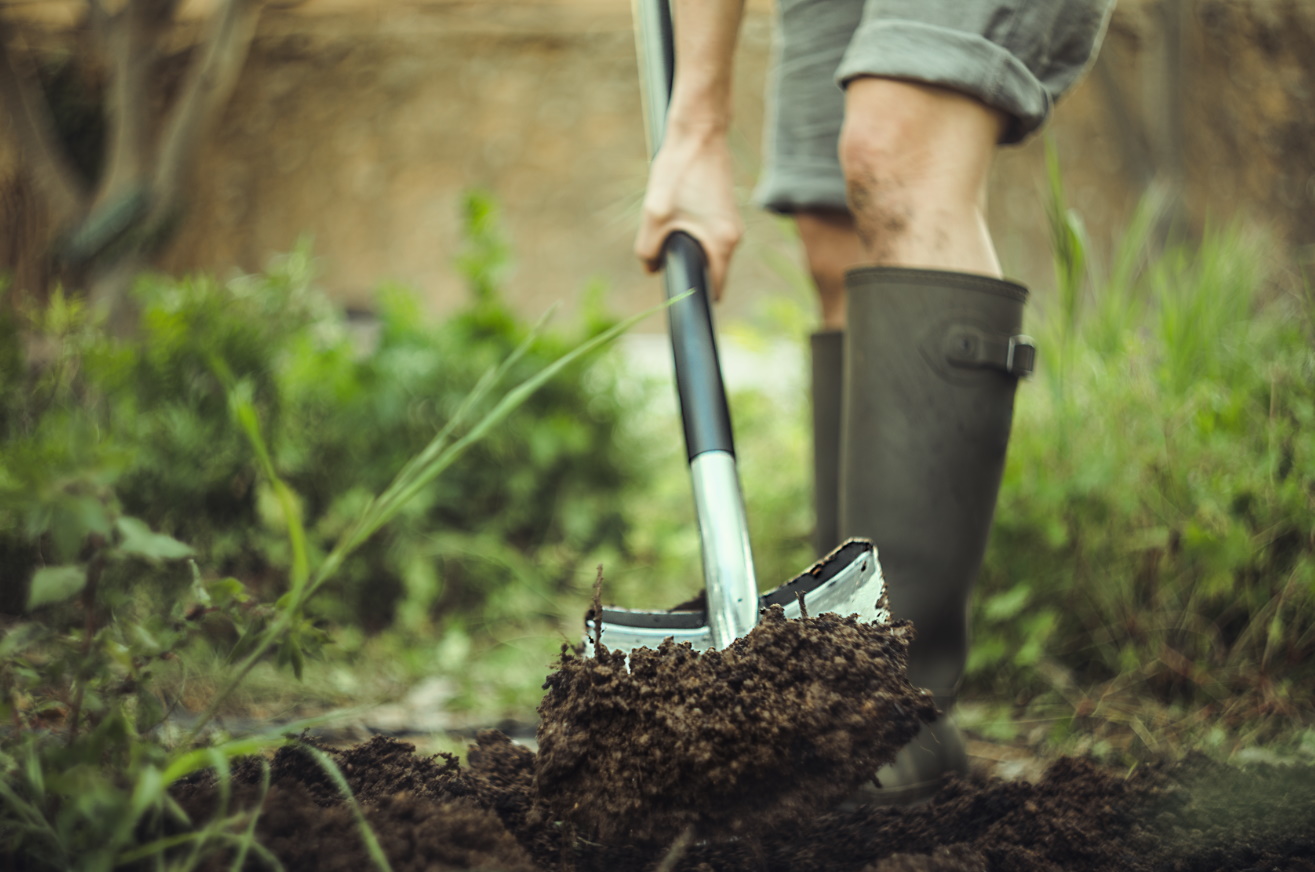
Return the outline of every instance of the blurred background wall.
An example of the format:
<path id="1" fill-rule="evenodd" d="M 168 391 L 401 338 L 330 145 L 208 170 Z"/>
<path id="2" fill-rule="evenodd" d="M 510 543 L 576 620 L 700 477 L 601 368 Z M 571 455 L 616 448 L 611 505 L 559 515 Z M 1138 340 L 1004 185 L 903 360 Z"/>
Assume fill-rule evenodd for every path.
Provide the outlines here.
<path id="1" fill-rule="evenodd" d="M 440 313 L 454 307 L 465 293 L 451 263 L 459 249 L 462 193 L 480 187 L 498 198 L 515 263 L 507 293 L 530 315 L 560 300 L 570 312 L 591 280 L 602 280 L 615 311 L 631 312 L 658 300 L 657 283 L 641 274 L 630 252 L 647 165 L 629 7 L 623 0 L 410 0 L 309 0 L 266 11 L 236 91 L 203 153 L 184 223 L 159 265 L 168 270 L 252 271 L 308 234 L 322 263 L 323 286 L 350 306 L 369 309 L 372 288 L 389 279 L 417 287 Z M 1313 260 L 1315 229 L 1315 4 L 1306 0 L 1121 0 L 1097 67 L 1059 108 L 1052 127 L 1072 205 L 1082 216 L 1097 250 L 1116 239 L 1139 197 L 1152 185 L 1179 194 L 1187 227 L 1236 218 L 1273 237 L 1276 255 L 1300 266 Z M 772 13 L 767 0 L 750 2 L 738 63 L 736 144 L 749 233 L 733 270 L 722 319 L 751 317 L 762 300 L 799 289 L 798 253 L 788 226 L 747 206 L 759 161 L 764 75 L 770 56 Z M 1044 295 L 1053 282 L 1044 208 L 1045 166 L 1041 141 L 1003 151 L 994 173 L 991 218 L 1006 271 Z M 4 128 L 0 128 L 1 258 L 13 259 L 30 209 Z M 27 50 L 76 53 L 76 19 L 59 4 L 26 4 L 20 30 Z"/>

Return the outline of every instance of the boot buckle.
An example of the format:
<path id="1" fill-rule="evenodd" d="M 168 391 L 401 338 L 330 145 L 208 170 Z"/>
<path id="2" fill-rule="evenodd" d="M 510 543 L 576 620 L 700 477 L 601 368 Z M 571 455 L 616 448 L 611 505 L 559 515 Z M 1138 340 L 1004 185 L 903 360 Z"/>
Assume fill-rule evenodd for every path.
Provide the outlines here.
<path id="1" fill-rule="evenodd" d="M 944 336 L 944 351 L 946 358 L 952 365 L 971 368 L 992 368 L 1017 377 L 1025 377 L 1033 373 L 1036 356 L 1034 341 L 1030 336 L 1023 334 L 1005 336 L 989 333 L 973 326 L 955 325 Z"/>
<path id="2" fill-rule="evenodd" d="M 1029 335 L 1021 334 L 1009 337 L 1005 366 L 1005 371 L 1022 378 L 1032 374 L 1035 366 L 1036 352 L 1033 339 Z"/>

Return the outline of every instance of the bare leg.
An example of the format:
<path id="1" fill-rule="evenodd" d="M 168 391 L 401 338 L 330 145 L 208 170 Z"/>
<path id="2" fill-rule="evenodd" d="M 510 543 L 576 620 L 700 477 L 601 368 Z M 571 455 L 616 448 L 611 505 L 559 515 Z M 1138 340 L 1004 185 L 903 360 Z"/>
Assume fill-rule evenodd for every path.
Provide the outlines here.
<path id="1" fill-rule="evenodd" d="M 868 77 L 849 82 L 839 151 L 850 205 L 867 264 L 879 267 L 913 267 L 916 271 L 880 269 L 851 272 L 847 289 L 848 332 L 844 349 L 837 536 L 862 535 L 877 541 L 895 616 L 913 621 L 918 637 L 909 650 L 909 680 L 933 691 L 942 710 L 952 707 L 966 661 L 968 601 L 986 542 L 1003 464 L 1015 380 L 991 370 L 945 375 L 943 317 L 1006 339 L 1021 328 L 1022 298 L 1007 292 L 985 220 L 986 181 L 1005 118 L 971 97 L 919 84 Z M 904 801 L 931 795 L 949 773 L 967 771 L 966 744 L 949 716 L 928 727 L 878 774 L 882 801 Z"/>
<path id="2" fill-rule="evenodd" d="M 795 220 L 821 306 L 822 329 L 811 338 L 815 492 L 818 554 L 823 553 L 838 541 L 839 465 L 843 383 L 843 333 L 847 321 L 846 272 L 861 265 L 920 267 L 1000 276 L 1000 269 L 984 218 L 987 175 L 1006 118 L 979 102 L 947 90 L 899 81 L 868 77 L 851 81 L 846 94 L 846 120 L 841 137 L 840 154 L 853 211 L 819 209 L 795 213 Z"/>
<path id="3" fill-rule="evenodd" d="M 995 147 L 1007 121 L 1004 115 L 973 98 L 942 88 L 892 79 L 862 77 L 849 82 L 846 92 L 846 116 L 840 142 L 840 159 L 846 177 L 849 201 L 867 264 L 952 270 L 1000 277 L 1001 271 L 985 220 L 986 186 Z"/>
<path id="4" fill-rule="evenodd" d="M 794 215 L 795 224 L 804 247 L 810 273 L 819 297 L 823 330 L 843 330 L 845 325 L 845 271 L 868 262 L 865 251 L 856 231 L 853 217 L 849 212 L 840 210 L 816 210 L 799 212 Z"/>

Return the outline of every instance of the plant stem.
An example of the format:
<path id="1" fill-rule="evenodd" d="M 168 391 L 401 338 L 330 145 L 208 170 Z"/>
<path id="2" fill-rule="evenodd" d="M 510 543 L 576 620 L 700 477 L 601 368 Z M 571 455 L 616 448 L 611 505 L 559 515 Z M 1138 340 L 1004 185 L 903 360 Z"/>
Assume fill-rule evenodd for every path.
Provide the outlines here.
<path id="1" fill-rule="evenodd" d="M 71 746 L 77 737 L 86 684 L 86 664 L 89 658 L 97 629 L 96 620 L 96 597 L 99 581 L 105 565 L 104 540 L 99 536 L 92 536 L 91 547 L 95 548 L 95 554 L 88 567 L 86 584 L 82 593 L 82 603 L 85 615 L 84 632 L 81 661 L 78 670 L 78 685 L 69 720 L 67 744 Z"/>

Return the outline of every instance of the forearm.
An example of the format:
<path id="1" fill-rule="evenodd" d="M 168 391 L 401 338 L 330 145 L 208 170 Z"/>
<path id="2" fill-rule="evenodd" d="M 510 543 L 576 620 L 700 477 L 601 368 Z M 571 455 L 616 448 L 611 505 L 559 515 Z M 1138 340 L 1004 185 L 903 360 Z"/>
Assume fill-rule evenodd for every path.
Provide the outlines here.
<path id="1" fill-rule="evenodd" d="M 672 0 L 675 35 L 676 66 L 667 127 L 673 134 L 724 133 L 730 122 L 733 60 L 745 0 Z"/>
<path id="2" fill-rule="evenodd" d="M 715 295 L 719 297 L 732 254 L 743 232 L 734 196 L 731 160 L 726 137 L 731 115 L 731 85 L 733 61 L 744 0 L 672 0 L 676 65 L 663 142 L 653 160 L 635 252 L 650 272 L 662 268 L 663 241 L 674 231 L 688 232 L 704 246 Z"/>

